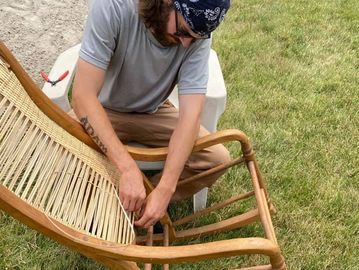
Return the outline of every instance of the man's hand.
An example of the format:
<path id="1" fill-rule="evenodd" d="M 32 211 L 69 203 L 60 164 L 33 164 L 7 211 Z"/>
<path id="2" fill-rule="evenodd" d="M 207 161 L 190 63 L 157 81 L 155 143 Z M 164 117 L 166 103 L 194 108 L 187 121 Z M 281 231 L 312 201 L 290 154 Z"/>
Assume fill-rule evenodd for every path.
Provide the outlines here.
<path id="1" fill-rule="evenodd" d="M 137 168 L 133 168 L 122 173 L 119 185 L 119 196 L 125 210 L 130 211 L 135 211 L 140 210 L 144 203 L 146 198 L 146 191 L 143 183 L 143 179 L 141 171 Z"/>
<path id="2" fill-rule="evenodd" d="M 143 214 L 140 219 L 135 222 L 135 225 L 141 227 L 148 228 L 152 226 L 164 216 L 167 210 L 168 205 L 173 194 L 170 190 L 157 186 L 148 196 L 145 204 L 145 208 Z"/>

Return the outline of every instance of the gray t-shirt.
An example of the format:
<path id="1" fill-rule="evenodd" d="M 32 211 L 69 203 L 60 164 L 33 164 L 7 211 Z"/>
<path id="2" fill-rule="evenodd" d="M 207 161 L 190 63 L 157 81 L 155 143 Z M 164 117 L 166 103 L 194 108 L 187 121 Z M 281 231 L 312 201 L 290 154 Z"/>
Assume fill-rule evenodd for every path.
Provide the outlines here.
<path id="1" fill-rule="evenodd" d="M 162 46 L 145 26 L 138 13 L 138 0 L 94 0 L 92 6 L 86 26 L 80 52 L 80 58 L 106 71 L 104 84 L 98 97 L 104 107 L 121 112 L 154 112 L 167 98 L 173 89 L 174 83 L 178 83 L 178 90 L 180 95 L 187 94 L 205 94 L 208 80 L 208 62 L 211 40 L 197 40 L 186 49 L 181 46 L 167 47 Z"/>

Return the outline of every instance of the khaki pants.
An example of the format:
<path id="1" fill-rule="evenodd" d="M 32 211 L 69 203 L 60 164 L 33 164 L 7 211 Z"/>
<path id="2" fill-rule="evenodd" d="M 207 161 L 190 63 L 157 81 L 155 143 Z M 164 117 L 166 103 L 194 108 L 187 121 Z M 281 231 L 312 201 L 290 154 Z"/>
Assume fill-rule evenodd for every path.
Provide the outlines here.
<path id="1" fill-rule="evenodd" d="M 170 102 L 165 102 L 154 114 L 138 113 L 120 113 L 109 109 L 105 109 L 114 129 L 122 143 L 137 142 L 149 147 L 167 147 L 172 134 L 176 125 L 179 116 L 178 111 Z M 191 155 L 186 163 L 183 171 L 180 177 L 179 181 L 216 166 L 222 163 L 228 162 L 230 158 L 229 152 L 224 146 L 220 144 L 205 149 Z M 217 173 L 200 179 L 185 185 L 178 187 L 172 199 L 173 200 L 180 200 L 191 196 L 200 190 L 205 187 L 209 187 L 226 171 L 224 170 Z M 155 186 L 160 181 L 161 173 L 153 176 L 150 180 Z M 202 137 L 210 133 L 206 129 L 201 126 L 198 137 Z M 69 114 L 74 117 L 76 117 L 72 111 Z"/>

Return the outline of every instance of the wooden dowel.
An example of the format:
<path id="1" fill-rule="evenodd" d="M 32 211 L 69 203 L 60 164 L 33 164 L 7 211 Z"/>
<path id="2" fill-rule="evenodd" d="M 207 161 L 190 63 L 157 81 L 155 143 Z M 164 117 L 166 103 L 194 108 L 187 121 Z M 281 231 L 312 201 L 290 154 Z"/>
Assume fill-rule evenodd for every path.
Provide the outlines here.
<path id="1" fill-rule="evenodd" d="M 247 163 L 251 176 L 254 190 L 257 201 L 257 205 L 259 213 L 260 218 L 267 238 L 272 241 L 275 242 L 275 237 L 273 236 L 273 232 L 270 225 L 271 221 L 270 222 L 270 217 L 268 221 L 268 216 L 266 215 L 265 208 L 269 206 L 268 205 L 266 199 L 267 198 L 263 198 L 260 186 L 258 180 L 255 166 L 253 161 L 250 161 Z"/>
<path id="2" fill-rule="evenodd" d="M 267 190 L 266 185 L 266 183 L 263 177 L 259 168 L 258 163 L 256 159 L 253 159 L 254 163 L 257 174 L 258 179 L 260 187 L 263 188 L 266 196 L 267 201 L 269 202 L 270 200 Z"/>
<path id="3" fill-rule="evenodd" d="M 164 232 L 163 230 L 164 234 L 164 238 L 163 245 L 166 247 L 170 246 L 169 245 L 169 226 L 168 224 L 164 224 L 163 226 Z M 169 269 L 169 264 L 164 264 L 163 266 L 163 270 L 169 270 L 170 268 Z"/>
<path id="4" fill-rule="evenodd" d="M 184 185 L 199 179 L 218 172 L 224 170 L 233 166 L 244 162 L 244 158 L 243 157 L 239 157 L 229 162 L 222 164 L 210 169 L 195 175 L 191 177 L 185 179 L 178 182 L 177 187 Z"/>
<path id="5" fill-rule="evenodd" d="M 258 209 L 253 209 L 234 217 L 229 218 L 213 224 L 205 225 L 200 227 L 179 231 L 176 234 L 176 240 L 182 240 L 197 237 L 208 235 L 210 234 L 223 232 L 233 230 L 238 228 L 243 227 L 256 221 L 260 220 L 259 213 Z M 157 243 L 163 242 L 164 236 L 164 233 L 159 234 L 154 234 L 153 241 Z M 135 239 L 137 244 L 144 244 L 146 241 L 146 236 L 139 236 Z M 273 212 L 275 208 L 271 208 L 270 211 Z"/>
<path id="6" fill-rule="evenodd" d="M 269 226 L 274 241 L 277 245 L 277 241 L 274 229 L 271 218 L 270 213 L 268 208 L 268 204 L 266 202 L 266 197 L 264 189 L 261 189 L 261 194 L 263 199 L 264 205 L 263 207 Z"/>
<path id="7" fill-rule="evenodd" d="M 189 222 L 199 217 L 207 214 L 211 212 L 225 207 L 237 201 L 245 199 L 250 197 L 254 195 L 254 191 L 250 191 L 252 192 L 249 192 L 234 196 L 220 203 L 216 204 L 212 206 L 199 211 L 195 213 L 185 217 L 177 221 L 173 222 L 173 226 L 178 226 Z"/>
<path id="8" fill-rule="evenodd" d="M 146 246 L 152 246 L 153 244 L 153 226 L 151 226 L 147 231 L 147 235 Z M 144 270 L 151 270 L 152 268 L 152 264 L 148 263 L 147 262 L 144 266 Z"/>

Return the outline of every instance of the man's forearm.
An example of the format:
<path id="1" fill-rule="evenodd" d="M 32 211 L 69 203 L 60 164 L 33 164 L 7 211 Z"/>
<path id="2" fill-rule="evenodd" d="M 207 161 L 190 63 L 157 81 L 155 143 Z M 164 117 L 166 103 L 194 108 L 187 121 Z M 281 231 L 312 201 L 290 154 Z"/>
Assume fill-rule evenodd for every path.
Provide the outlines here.
<path id="1" fill-rule="evenodd" d="M 175 191 L 178 180 L 183 170 L 184 166 L 190 155 L 192 151 L 194 143 L 197 138 L 199 130 L 200 125 L 200 121 L 199 117 L 194 119 L 190 119 L 193 121 L 182 121 L 180 120 L 173 133 L 170 140 L 169 146 L 169 150 L 161 180 L 159 184 L 161 187 L 165 187 L 167 190 L 171 190 L 172 194 Z"/>
<path id="2" fill-rule="evenodd" d="M 121 143 L 113 129 L 111 124 L 103 107 L 98 100 L 97 97 L 99 90 L 102 86 L 104 78 L 104 71 L 80 59 L 78 65 L 77 72 L 75 77 L 72 104 L 73 102 L 73 108 L 82 125 L 95 142 L 100 148 L 119 169 L 120 171 L 124 171 L 130 166 L 134 166 L 135 163 L 122 143 Z"/>
<path id="3" fill-rule="evenodd" d="M 104 154 L 107 154 L 107 149 L 105 145 L 104 145 L 96 134 L 91 124 L 89 123 L 88 118 L 89 117 L 85 116 L 80 119 L 80 121 L 81 123 L 87 132 L 91 137 L 94 141 L 100 148 Z"/>
<path id="4" fill-rule="evenodd" d="M 99 147 L 108 157 L 116 166 L 121 172 L 130 169 L 130 167 L 135 165 L 135 163 L 125 147 L 118 138 L 114 131 L 105 111 L 100 103 L 96 100 L 92 100 L 89 96 L 86 101 L 82 102 L 79 104 L 77 103 L 74 107 L 75 112 L 80 120 L 81 123 L 87 132 Z"/>

